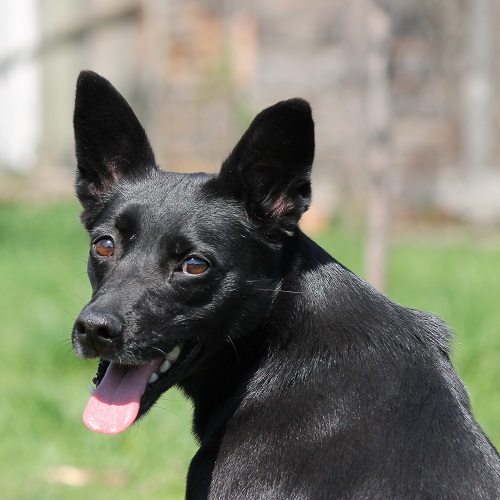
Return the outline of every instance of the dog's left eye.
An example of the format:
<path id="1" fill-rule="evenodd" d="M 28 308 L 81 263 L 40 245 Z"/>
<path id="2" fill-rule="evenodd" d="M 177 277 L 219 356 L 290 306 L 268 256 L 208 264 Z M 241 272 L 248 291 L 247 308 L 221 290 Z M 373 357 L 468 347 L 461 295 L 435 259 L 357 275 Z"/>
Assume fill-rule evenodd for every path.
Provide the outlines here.
<path id="1" fill-rule="evenodd" d="M 109 257 L 113 256 L 115 249 L 114 241 L 109 237 L 104 237 L 95 242 L 93 246 L 96 253 L 101 256 L 105 257 Z"/>
<path id="2" fill-rule="evenodd" d="M 186 274 L 190 274 L 194 275 L 197 274 L 201 274 L 207 271 L 210 265 L 207 261 L 198 257 L 190 257 L 183 262 L 181 266 L 182 272 Z"/>

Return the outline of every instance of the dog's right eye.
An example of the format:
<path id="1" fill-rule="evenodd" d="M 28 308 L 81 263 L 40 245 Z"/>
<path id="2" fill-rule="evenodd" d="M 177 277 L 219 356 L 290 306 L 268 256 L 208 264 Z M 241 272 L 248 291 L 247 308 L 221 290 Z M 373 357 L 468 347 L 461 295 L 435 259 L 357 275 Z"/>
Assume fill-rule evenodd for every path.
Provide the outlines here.
<path id="1" fill-rule="evenodd" d="M 182 272 L 186 274 L 195 275 L 202 274 L 207 271 L 210 266 L 206 260 L 196 257 L 190 257 L 183 262 L 181 266 Z"/>
<path id="2" fill-rule="evenodd" d="M 99 255 L 105 257 L 110 257 L 114 255 L 115 248 L 113 240 L 109 237 L 105 237 L 100 239 L 93 244 L 94 251 Z"/>

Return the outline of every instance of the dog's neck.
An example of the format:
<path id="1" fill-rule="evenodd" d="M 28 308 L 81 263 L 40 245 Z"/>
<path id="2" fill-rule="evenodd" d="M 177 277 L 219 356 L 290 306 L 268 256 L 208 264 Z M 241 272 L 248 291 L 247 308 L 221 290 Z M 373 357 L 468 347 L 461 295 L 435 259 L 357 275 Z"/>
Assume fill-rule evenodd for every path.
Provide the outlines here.
<path id="1" fill-rule="evenodd" d="M 310 295 L 315 293 L 307 281 L 310 266 L 332 265 L 335 261 L 327 254 L 318 253 L 319 247 L 299 230 L 294 238 L 294 244 L 288 246 L 294 250 L 284 257 L 283 275 L 277 288 L 275 298 L 265 319 L 243 338 L 235 337 L 218 351 L 210 356 L 196 372 L 187 377 L 178 385 L 192 401 L 194 406 L 193 428 L 198 440 L 204 441 L 223 431 L 225 424 L 234 413 L 247 392 L 249 384 L 257 371 L 273 357 L 274 350 L 286 348 L 289 344 L 293 350 L 300 345 L 313 342 L 311 324 L 307 327 L 308 335 L 304 337 L 292 338 L 293 332 L 302 331 L 295 326 L 302 320 L 297 315 L 303 308 L 299 305 L 311 301 Z M 302 259 L 304 252 L 314 254 L 316 259 Z"/>

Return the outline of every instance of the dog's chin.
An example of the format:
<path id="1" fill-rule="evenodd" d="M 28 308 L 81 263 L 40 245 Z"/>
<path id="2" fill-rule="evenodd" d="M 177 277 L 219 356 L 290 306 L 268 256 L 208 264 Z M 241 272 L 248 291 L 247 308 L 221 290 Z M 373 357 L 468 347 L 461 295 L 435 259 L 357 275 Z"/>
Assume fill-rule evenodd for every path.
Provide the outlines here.
<path id="1" fill-rule="evenodd" d="M 98 367 L 96 375 L 93 380 L 96 387 L 96 393 L 98 393 L 100 385 L 113 364 L 116 370 L 128 371 L 130 369 L 140 370 L 147 366 L 151 372 L 149 379 L 145 385 L 140 400 L 140 407 L 135 421 L 139 420 L 142 416 L 150 410 L 162 394 L 182 380 L 191 370 L 195 366 L 201 352 L 201 344 L 197 339 L 188 341 L 181 345 L 177 346 L 164 356 L 148 361 L 143 361 L 139 360 L 133 363 L 125 364 L 101 358 Z"/>

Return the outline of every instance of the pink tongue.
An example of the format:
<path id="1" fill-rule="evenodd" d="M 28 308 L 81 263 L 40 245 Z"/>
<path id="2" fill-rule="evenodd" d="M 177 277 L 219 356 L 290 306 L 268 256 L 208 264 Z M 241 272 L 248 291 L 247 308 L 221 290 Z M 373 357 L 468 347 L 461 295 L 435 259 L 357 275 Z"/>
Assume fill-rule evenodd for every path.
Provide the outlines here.
<path id="1" fill-rule="evenodd" d="M 87 405 L 83 415 L 84 424 L 91 430 L 106 434 L 117 434 L 127 429 L 135 420 L 139 411 L 141 397 L 144 392 L 149 379 L 159 366 L 162 360 L 159 360 L 146 365 L 132 366 L 125 366 L 111 363 Z"/>

